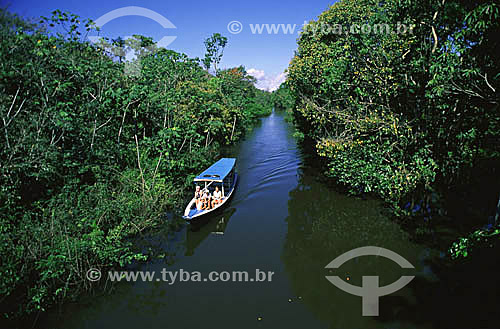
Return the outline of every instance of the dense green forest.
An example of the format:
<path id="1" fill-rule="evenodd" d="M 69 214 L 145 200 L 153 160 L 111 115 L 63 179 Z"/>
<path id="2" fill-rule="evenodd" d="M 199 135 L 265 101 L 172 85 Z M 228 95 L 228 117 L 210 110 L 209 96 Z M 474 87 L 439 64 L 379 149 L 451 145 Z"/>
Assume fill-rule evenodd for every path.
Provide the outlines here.
<path id="1" fill-rule="evenodd" d="M 92 283 L 84 278 L 89 267 L 107 268 L 124 266 L 135 260 L 144 260 L 148 257 L 135 249 L 129 238 L 158 225 L 177 225 L 165 221 L 165 211 L 177 208 L 185 198 L 193 176 L 217 158 L 222 147 L 238 140 L 259 117 L 272 112 L 271 94 L 254 88 L 254 79 L 241 67 L 218 69 L 228 39 L 216 33 L 205 41 L 206 55 L 202 60 L 155 46 L 152 39 L 137 35 L 129 40 L 109 40 L 94 45 L 86 40 L 87 34 L 93 31 L 93 23 L 74 15 L 58 11 L 38 22 L 28 22 L 2 9 L 0 13 L 0 113 L 2 124 L 0 158 L 0 252 L 2 259 L 0 270 L 0 303 L 4 318 L 39 312 L 56 303 L 76 297 L 92 288 Z M 135 51 L 136 57 L 132 62 L 123 60 L 123 54 L 115 50 L 128 48 Z"/>
<path id="2" fill-rule="evenodd" d="M 500 12 L 498 1 L 485 1 L 343 0 L 336 3 L 305 27 L 298 41 L 298 49 L 289 66 L 286 87 L 294 99 L 292 110 L 296 126 L 323 160 L 326 174 L 354 194 L 371 193 L 384 200 L 396 216 L 419 231 L 431 230 L 433 219 L 440 217 L 463 218 L 478 227 L 488 223 L 488 215 L 494 217 L 500 191 L 498 167 L 500 156 L 500 58 L 499 54 Z M 491 244 L 500 233 L 490 219 L 490 225 L 455 243 L 451 249 L 452 257 L 467 257 L 469 248 L 477 242 Z M 387 26 L 390 32 L 366 33 L 335 33 L 332 27 L 341 26 L 348 32 L 352 26 L 377 26 Z M 398 24 L 406 25 L 406 34 L 396 30 Z"/>
<path id="3" fill-rule="evenodd" d="M 272 101 L 274 106 L 276 110 L 283 111 L 291 111 L 293 108 L 295 100 L 294 99 L 289 89 L 286 84 L 281 84 L 279 88 L 272 92 Z"/>
<path id="4" fill-rule="evenodd" d="M 103 40 L 93 44 L 86 39 L 95 29 L 93 22 L 58 10 L 36 22 L 19 18 L 5 10 L 0 10 L 0 115 L 1 119 L 0 180 L 0 304 L 3 319 L 35 314 L 61 302 L 71 300 L 91 290 L 94 284 L 84 277 L 89 267 L 118 268 L 151 257 L 135 247 L 131 239 L 160 225 L 175 229 L 178 223 L 165 217 L 166 211 L 175 211 L 186 200 L 193 176 L 218 158 L 223 147 L 240 140 L 260 117 L 270 114 L 273 108 L 285 111 L 297 129 L 295 136 L 312 147 L 326 176 L 353 194 L 371 194 L 383 200 L 394 216 L 416 233 L 432 232 L 434 223 L 446 217 L 446 224 L 468 228 L 450 247 L 450 257 L 464 259 L 483 247 L 499 246 L 500 226 L 495 211 L 500 192 L 500 67 L 500 7 L 497 1 L 340 0 L 304 27 L 298 40 L 298 47 L 288 69 L 287 82 L 271 94 L 254 88 L 255 80 L 243 67 L 220 69 L 227 38 L 217 33 L 205 39 L 206 55 L 200 59 L 157 47 L 151 38 L 139 35 L 129 39 Z M 330 27 L 372 26 L 386 24 L 390 30 L 376 33 L 334 33 Z M 398 23 L 408 28 L 404 32 L 392 33 Z M 127 51 L 137 55 L 133 60 L 125 60 Z"/>

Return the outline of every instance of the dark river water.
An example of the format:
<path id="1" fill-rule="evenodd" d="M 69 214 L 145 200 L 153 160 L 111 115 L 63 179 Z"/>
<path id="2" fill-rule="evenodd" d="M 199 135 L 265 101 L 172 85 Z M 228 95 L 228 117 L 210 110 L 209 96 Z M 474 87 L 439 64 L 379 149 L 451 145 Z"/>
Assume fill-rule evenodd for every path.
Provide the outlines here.
<path id="1" fill-rule="evenodd" d="M 379 201 L 346 196 L 336 192 L 318 180 L 319 173 L 306 165 L 301 151 L 292 135 L 293 131 L 278 112 L 267 117 L 240 143 L 229 153 L 236 157 L 240 181 L 231 203 L 222 214 L 212 217 L 207 224 L 193 231 L 187 226 L 171 238 L 157 237 L 158 247 L 169 249 L 171 257 L 141 265 L 135 269 L 160 273 L 164 267 L 169 271 L 196 271 L 207 277 L 211 271 L 248 271 L 251 278 L 256 271 L 273 272 L 272 281 L 258 282 L 140 282 L 116 284 L 110 292 L 82 299 L 79 303 L 70 304 L 56 310 L 39 322 L 42 328 L 307 328 L 442 328 L 438 300 L 424 288 L 439 282 L 428 264 L 430 259 L 442 257 L 439 252 L 413 242 L 405 231 L 385 215 Z M 363 276 L 378 276 L 380 287 L 390 284 L 404 275 L 416 276 L 414 280 L 400 290 L 379 299 L 379 316 L 362 316 L 362 297 L 352 295 L 336 287 L 324 277 L 333 274 L 354 285 L 361 286 Z M 366 246 L 378 246 L 394 251 L 410 262 L 416 268 L 407 270 L 385 257 L 365 256 L 349 260 L 337 269 L 325 269 L 326 265 L 338 256 L 353 249 Z"/>

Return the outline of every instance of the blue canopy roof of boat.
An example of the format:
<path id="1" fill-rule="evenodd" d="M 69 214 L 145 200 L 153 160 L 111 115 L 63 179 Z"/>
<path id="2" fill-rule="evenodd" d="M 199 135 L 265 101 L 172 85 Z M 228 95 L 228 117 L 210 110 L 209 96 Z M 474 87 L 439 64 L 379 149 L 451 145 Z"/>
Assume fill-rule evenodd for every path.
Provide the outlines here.
<path id="1" fill-rule="evenodd" d="M 222 158 L 215 163 L 195 178 L 194 181 L 214 181 L 221 182 L 231 171 L 235 165 L 236 159 L 234 158 Z"/>

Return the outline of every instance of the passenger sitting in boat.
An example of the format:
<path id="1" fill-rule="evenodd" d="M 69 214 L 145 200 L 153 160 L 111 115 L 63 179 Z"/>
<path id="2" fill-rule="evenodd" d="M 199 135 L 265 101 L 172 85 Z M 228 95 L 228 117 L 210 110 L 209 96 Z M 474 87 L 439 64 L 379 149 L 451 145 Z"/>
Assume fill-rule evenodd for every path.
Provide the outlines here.
<path id="1" fill-rule="evenodd" d="M 220 191 L 218 186 L 216 186 L 215 189 L 214 193 L 213 191 L 212 203 L 211 205 L 213 209 L 217 204 L 218 204 L 222 202 L 222 195 L 221 191 Z"/>
<path id="2" fill-rule="evenodd" d="M 209 192 L 208 189 L 204 189 L 202 198 L 203 204 L 202 209 L 206 209 L 206 210 L 210 209 L 210 201 L 211 197 Z"/>
<path id="3" fill-rule="evenodd" d="M 203 205 L 202 198 L 203 195 L 200 189 L 200 186 L 196 186 L 195 194 L 194 195 L 196 207 L 199 210 L 201 210 Z"/>

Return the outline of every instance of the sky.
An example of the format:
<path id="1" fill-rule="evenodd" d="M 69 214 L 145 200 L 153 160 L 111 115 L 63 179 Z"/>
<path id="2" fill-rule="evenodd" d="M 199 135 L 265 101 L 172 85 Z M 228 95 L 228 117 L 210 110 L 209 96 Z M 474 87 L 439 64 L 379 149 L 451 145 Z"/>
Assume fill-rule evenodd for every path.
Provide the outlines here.
<path id="1" fill-rule="evenodd" d="M 225 68 L 243 65 L 249 74 L 257 78 L 257 87 L 273 91 L 286 78 L 285 71 L 297 47 L 298 33 L 304 23 L 314 19 L 336 1 L 334 0 L 302 0 L 274 1 L 270 0 L 236 1 L 208 1 L 150 0 L 146 1 L 128 0 L 112 0 L 108 1 L 98 0 L 71 1 L 57 0 L 0 0 L 1 5 L 23 17 L 36 18 L 40 16 L 49 16 L 53 10 L 58 9 L 76 14 L 82 17 L 97 20 L 101 17 L 101 35 L 111 38 L 122 37 L 138 34 L 152 37 L 157 42 L 163 39 L 166 48 L 184 53 L 191 57 L 203 57 L 205 52 L 203 41 L 212 34 L 217 32 L 227 37 L 228 41 L 220 67 Z"/>

